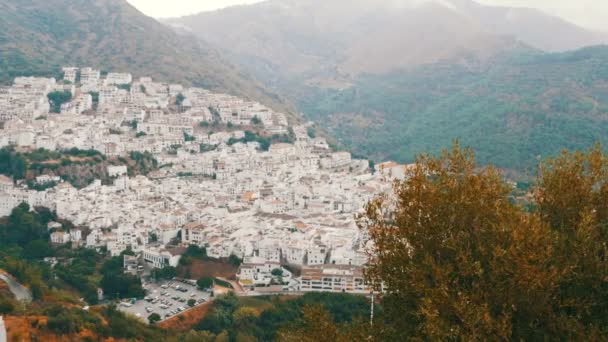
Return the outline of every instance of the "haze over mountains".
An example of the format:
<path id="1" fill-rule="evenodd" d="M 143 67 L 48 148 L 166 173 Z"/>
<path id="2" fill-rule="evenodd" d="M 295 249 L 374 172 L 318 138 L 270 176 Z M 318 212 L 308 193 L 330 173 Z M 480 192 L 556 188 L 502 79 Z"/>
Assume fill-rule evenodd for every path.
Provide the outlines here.
<path id="1" fill-rule="evenodd" d="M 606 95 L 608 76 L 603 70 L 607 63 L 606 49 L 601 47 L 574 52 L 570 51 L 608 42 L 608 37 L 582 28 L 534 9 L 508 8 L 482 5 L 470 0 L 332 0 L 271 0 L 248 6 L 240 6 L 164 21 L 179 31 L 193 34 L 219 48 L 233 62 L 254 75 L 276 91 L 292 100 L 304 114 L 326 127 L 349 149 L 381 160 L 387 158 L 410 162 L 417 153 L 438 151 L 456 138 L 478 150 L 482 163 L 496 163 L 502 167 L 522 171 L 535 165 L 538 156 L 555 155 L 562 148 L 584 148 L 603 138 L 608 110 Z"/>
<path id="2" fill-rule="evenodd" d="M 447 60 L 483 60 L 501 53 L 518 49 L 533 48 L 551 52 L 565 51 L 608 42 L 608 37 L 591 32 L 558 18 L 546 15 L 537 10 L 486 6 L 467 0 L 337 0 L 331 1 L 271 0 L 254 5 L 233 7 L 222 10 L 169 20 L 168 23 L 184 28 L 229 53 L 234 60 L 266 77 L 268 72 L 276 71 L 282 75 L 306 74 L 314 71 L 325 73 L 329 70 L 347 74 L 376 73 Z"/>
<path id="3" fill-rule="evenodd" d="M 147 17 L 123 0 L 50 0 L 46 1 L 28 0 L 0 0 L 0 82 L 8 82 L 14 77 L 20 75 L 53 75 L 66 65 L 89 65 L 111 71 L 130 71 L 139 76 L 149 75 L 160 80 L 194 84 L 214 90 L 256 99 L 282 109 L 288 107 L 280 98 L 270 92 L 258 82 L 229 63 L 210 44 L 191 38 L 179 36 L 170 29 L 151 18 Z"/>

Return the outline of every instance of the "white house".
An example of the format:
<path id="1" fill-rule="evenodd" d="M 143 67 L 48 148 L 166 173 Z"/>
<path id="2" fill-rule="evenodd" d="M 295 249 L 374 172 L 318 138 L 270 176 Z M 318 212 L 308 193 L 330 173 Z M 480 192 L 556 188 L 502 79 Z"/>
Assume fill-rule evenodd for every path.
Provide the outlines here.
<path id="1" fill-rule="evenodd" d="M 107 170 L 109 177 L 117 177 L 122 176 L 127 174 L 127 166 L 125 165 L 112 165 L 107 167 Z"/>
<path id="2" fill-rule="evenodd" d="M 203 246 L 206 241 L 206 237 L 205 226 L 201 224 L 197 223 L 186 223 L 182 229 L 182 241 L 187 244 L 192 245 Z"/>
<path id="3" fill-rule="evenodd" d="M 64 75 L 63 79 L 72 83 L 76 83 L 77 76 L 79 69 L 80 68 L 74 67 L 66 67 L 62 68 Z"/>
<path id="4" fill-rule="evenodd" d="M 289 271 L 281 267 L 280 262 L 264 262 L 262 258 L 256 257 L 246 257 L 243 263 L 239 268 L 237 275 L 239 283 L 244 287 L 252 290 L 256 287 L 271 285 L 272 280 L 280 277 L 284 282 L 289 280 L 292 276 Z M 276 269 L 281 270 L 281 276 L 276 276 L 272 275 L 272 271 Z"/>
<path id="5" fill-rule="evenodd" d="M 106 85 L 118 85 L 131 84 L 132 82 L 132 75 L 128 73 L 109 73 L 104 81 L 105 86 Z"/>
<path id="6" fill-rule="evenodd" d="M 80 70 L 80 81 L 82 84 L 91 83 L 95 83 L 99 81 L 100 77 L 100 71 L 88 67 Z"/>
<path id="7" fill-rule="evenodd" d="M 327 257 L 328 252 L 328 248 L 324 246 L 316 246 L 314 247 L 308 248 L 307 253 L 307 264 L 310 265 L 320 265 L 324 264 Z"/>
<path id="8" fill-rule="evenodd" d="M 57 244 L 65 244 L 69 242 L 70 242 L 70 234 L 66 232 L 59 231 L 50 234 L 50 238 L 52 243 Z"/>
<path id="9" fill-rule="evenodd" d="M 167 266 L 171 266 L 176 267 L 184 251 L 173 250 L 169 250 L 161 248 L 155 247 L 148 247 L 143 250 L 143 259 L 154 267 L 157 268 L 163 268 Z"/>
<path id="10" fill-rule="evenodd" d="M 76 242 L 78 242 L 82 240 L 82 231 L 78 229 L 72 229 L 69 234 L 70 236 L 70 240 Z"/>
<path id="11" fill-rule="evenodd" d="M 325 169 L 329 169 L 340 168 L 345 167 L 349 165 L 351 161 L 351 154 L 347 152 L 337 152 L 331 154 L 328 158 L 324 158 L 320 160 L 321 167 Z"/>

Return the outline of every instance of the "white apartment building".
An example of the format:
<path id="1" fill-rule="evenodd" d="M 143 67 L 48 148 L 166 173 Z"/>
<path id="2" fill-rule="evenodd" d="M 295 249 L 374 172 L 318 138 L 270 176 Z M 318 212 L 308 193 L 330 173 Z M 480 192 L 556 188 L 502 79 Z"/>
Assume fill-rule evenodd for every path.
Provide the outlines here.
<path id="1" fill-rule="evenodd" d="M 307 265 L 324 265 L 329 251 L 327 247 L 323 246 L 316 246 L 307 249 Z"/>
<path id="2" fill-rule="evenodd" d="M 131 84 L 132 82 L 132 75 L 129 73 L 108 73 L 105 80 L 104 81 L 104 85 L 120 85 Z"/>
<path id="3" fill-rule="evenodd" d="M 272 271 L 275 269 L 281 269 L 283 273 L 283 280 L 287 280 L 291 278 L 291 273 L 288 271 L 282 268 L 279 262 L 265 262 L 262 258 L 254 257 L 246 257 L 243 263 L 239 268 L 237 276 L 240 285 L 246 288 L 252 290 L 256 287 L 267 286 L 271 284 L 273 278 Z"/>
<path id="4" fill-rule="evenodd" d="M 107 170 L 109 177 L 117 177 L 122 176 L 127 174 L 127 166 L 125 165 L 112 165 L 107 167 Z"/>
<path id="5" fill-rule="evenodd" d="M 155 247 L 148 247 L 143 249 L 143 259 L 154 267 L 157 268 L 163 268 L 167 266 L 171 266 L 176 267 L 178 264 L 182 254 L 183 254 L 183 251 L 169 250 L 163 248 Z"/>
<path id="6" fill-rule="evenodd" d="M 82 231 L 79 229 L 72 229 L 69 234 L 70 236 L 70 240 L 76 242 L 78 242 L 82 240 Z"/>
<path id="7" fill-rule="evenodd" d="M 325 169 L 331 169 L 347 167 L 351 162 L 351 154 L 348 152 L 337 152 L 331 154 L 328 158 L 324 158 L 320 160 L 320 165 Z"/>
<path id="8" fill-rule="evenodd" d="M 327 292 L 350 293 L 367 294 L 371 293 L 372 289 L 364 280 L 363 268 L 354 266 L 332 265 L 318 265 L 303 268 L 300 280 L 300 286 L 299 290 L 305 292 Z"/>
<path id="9" fill-rule="evenodd" d="M 80 71 L 80 82 L 83 84 L 97 83 L 99 80 L 101 76 L 100 70 L 96 70 L 89 67 L 85 67 L 87 68 L 82 68 Z"/>
<path id="10" fill-rule="evenodd" d="M 170 124 L 166 122 L 143 122 L 138 125 L 138 131 L 143 132 L 149 135 L 177 135 L 186 133 L 192 136 L 193 132 L 193 125 L 174 124 Z"/>
<path id="11" fill-rule="evenodd" d="M 59 232 L 54 232 L 50 234 L 50 237 L 51 243 L 58 244 L 65 244 L 69 242 L 70 242 L 70 234 L 66 232 L 58 231 Z"/>
<path id="12" fill-rule="evenodd" d="M 205 226 L 201 224 L 197 223 L 186 223 L 182 229 L 182 241 L 187 244 L 191 245 L 202 246 L 206 243 L 206 237 Z"/>
<path id="13" fill-rule="evenodd" d="M 79 71 L 79 68 L 75 67 L 66 67 L 62 68 L 64 75 L 63 79 L 72 83 L 76 83 L 77 76 Z"/>

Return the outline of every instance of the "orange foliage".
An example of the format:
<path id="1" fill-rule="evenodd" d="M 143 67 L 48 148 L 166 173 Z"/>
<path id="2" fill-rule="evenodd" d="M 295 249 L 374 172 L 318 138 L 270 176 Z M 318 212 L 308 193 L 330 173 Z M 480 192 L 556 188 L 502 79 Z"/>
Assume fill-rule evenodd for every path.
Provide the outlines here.
<path id="1" fill-rule="evenodd" d="M 63 335 L 57 335 L 49 331 L 44 328 L 47 323 L 47 316 L 19 316 L 21 317 L 10 316 L 4 317 L 9 341 L 23 341 L 23 342 L 35 340 L 49 342 L 66 342 L 87 340 L 87 339 L 91 340 L 111 342 L 114 339 L 101 339 L 95 334 L 89 330 L 84 330 L 77 334 Z"/>
<path id="2" fill-rule="evenodd" d="M 560 157 L 545 164 L 535 192 L 536 210 L 529 212 L 509 200 L 510 189 L 497 169 L 489 167 L 480 170 L 475 163 L 473 152 L 455 145 L 452 150 L 444 152 L 440 158 L 421 156 L 413 168 L 409 169 L 405 181 L 395 183 L 394 196 L 385 195 L 372 202 L 359 222 L 373 243 L 367 277 L 378 286 L 381 282 L 387 291 L 383 301 L 386 327 L 381 338 L 403 340 L 409 339 L 438 340 L 548 340 L 558 339 L 591 340 L 608 338 L 608 162 L 599 146 L 587 153 L 564 153 Z"/>
<path id="3" fill-rule="evenodd" d="M 198 306 L 178 316 L 169 319 L 158 324 L 161 328 L 166 329 L 182 332 L 186 332 L 190 330 L 197 324 L 207 316 L 212 306 L 212 302 L 209 302 Z"/>

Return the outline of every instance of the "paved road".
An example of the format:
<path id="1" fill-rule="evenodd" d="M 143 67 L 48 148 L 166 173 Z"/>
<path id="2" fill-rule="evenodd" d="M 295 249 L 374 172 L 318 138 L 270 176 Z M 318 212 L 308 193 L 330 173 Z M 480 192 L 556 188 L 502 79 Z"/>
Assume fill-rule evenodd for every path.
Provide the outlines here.
<path id="1" fill-rule="evenodd" d="M 28 289 L 16 281 L 13 277 L 2 272 L 0 272 L 0 279 L 6 282 L 10 290 L 18 300 L 23 301 L 28 303 L 32 301 L 32 295 L 29 289 Z"/>

